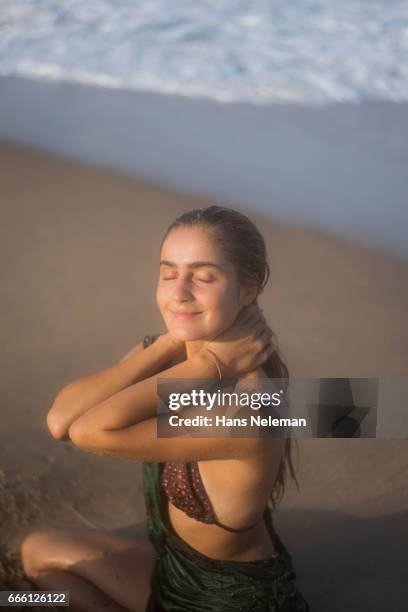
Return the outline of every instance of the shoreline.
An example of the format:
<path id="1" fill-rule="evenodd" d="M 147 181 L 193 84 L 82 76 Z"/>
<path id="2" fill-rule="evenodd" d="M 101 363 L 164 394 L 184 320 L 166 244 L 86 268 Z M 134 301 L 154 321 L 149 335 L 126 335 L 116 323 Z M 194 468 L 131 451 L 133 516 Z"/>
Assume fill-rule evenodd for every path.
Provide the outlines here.
<path id="1" fill-rule="evenodd" d="M 103 168 L 108 168 L 189 194 L 195 194 L 246 210 L 250 209 L 283 223 L 313 227 L 347 238 L 408 260 L 406 193 L 408 189 L 408 138 L 407 103 L 373 102 L 362 105 L 339 103 L 321 107 L 313 107 L 279 104 L 263 107 L 240 103 L 226 104 L 180 96 L 108 89 L 65 82 L 57 83 L 13 77 L 0 77 L 0 139 L 33 147 Z"/>

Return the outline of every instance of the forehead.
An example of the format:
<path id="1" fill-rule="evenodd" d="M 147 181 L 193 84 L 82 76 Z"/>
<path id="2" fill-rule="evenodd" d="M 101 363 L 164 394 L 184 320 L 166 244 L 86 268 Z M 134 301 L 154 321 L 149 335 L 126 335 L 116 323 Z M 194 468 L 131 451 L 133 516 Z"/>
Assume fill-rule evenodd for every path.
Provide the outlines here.
<path id="1" fill-rule="evenodd" d="M 179 227 L 171 231 L 165 240 L 162 247 L 160 259 L 170 261 L 180 266 L 190 264 L 199 261 L 213 262 L 221 267 L 226 268 L 230 265 L 225 258 L 221 248 L 213 239 L 209 231 L 201 227 Z"/>

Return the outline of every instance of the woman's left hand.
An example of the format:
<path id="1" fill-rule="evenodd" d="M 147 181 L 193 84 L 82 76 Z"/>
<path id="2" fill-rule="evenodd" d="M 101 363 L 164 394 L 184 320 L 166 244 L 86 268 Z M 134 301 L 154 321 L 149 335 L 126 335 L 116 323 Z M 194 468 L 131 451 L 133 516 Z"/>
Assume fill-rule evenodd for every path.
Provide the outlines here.
<path id="1" fill-rule="evenodd" d="M 257 303 L 243 308 L 236 318 L 232 326 L 221 333 L 203 347 L 202 351 L 209 349 L 215 353 L 223 366 L 223 375 L 229 377 L 236 377 L 254 370 L 262 365 L 274 351 L 274 347 L 272 343 L 273 333 L 267 323 Z"/>

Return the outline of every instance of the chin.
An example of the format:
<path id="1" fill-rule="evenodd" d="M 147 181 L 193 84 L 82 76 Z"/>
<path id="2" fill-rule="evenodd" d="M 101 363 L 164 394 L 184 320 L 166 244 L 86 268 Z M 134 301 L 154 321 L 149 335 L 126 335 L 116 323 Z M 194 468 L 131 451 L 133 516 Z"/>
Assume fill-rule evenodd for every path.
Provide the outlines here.
<path id="1" fill-rule="evenodd" d="M 201 321 L 188 322 L 174 321 L 174 317 L 164 317 L 168 331 L 171 335 L 180 340 L 185 342 L 187 341 L 210 340 L 230 326 L 227 324 L 213 321 L 211 325 L 206 325 Z"/>
<path id="2" fill-rule="evenodd" d="M 168 330 L 171 335 L 180 340 L 185 342 L 188 341 L 204 340 L 211 337 L 211 333 L 204 329 L 199 325 L 180 324 L 174 325 L 174 321 L 172 325 L 167 325 Z"/>
<path id="3" fill-rule="evenodd" d="M 184 341 L 188 341 L 203 340 L 204 338 L 203 334 L 198 331 L 180 328 L 179 327 L 175 329 L 170 329 L 170 333 L 175 337 L 180 340 Z"/>

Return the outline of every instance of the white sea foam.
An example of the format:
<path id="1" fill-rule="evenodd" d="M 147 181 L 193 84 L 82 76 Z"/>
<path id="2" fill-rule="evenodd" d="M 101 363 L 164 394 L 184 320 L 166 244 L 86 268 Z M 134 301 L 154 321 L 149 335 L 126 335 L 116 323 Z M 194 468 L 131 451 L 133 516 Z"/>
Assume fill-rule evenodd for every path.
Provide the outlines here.
<path id="1" fill-rule="evenodd" d="M 64 79 L 108 87 L 172 93 L 213 99 L 225 102 L 242 101 L 258 104 L 285 102 L 320 104 L 335 101 L 362 102 L 375 99 L 403 101 L 408 99 L 408 4 L 406 0 L 330 0 L 282 0 L 271 2 L 264 0 L 205 0 L 195 3 L 185 0 L 142 0 L 137 3 L 132 0 L 0 0 L 0 75 L 17 75 L 56 80 Z"/>

